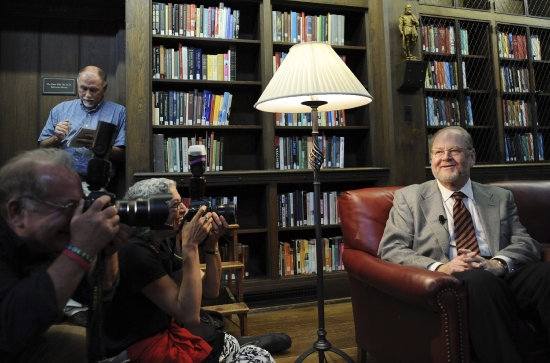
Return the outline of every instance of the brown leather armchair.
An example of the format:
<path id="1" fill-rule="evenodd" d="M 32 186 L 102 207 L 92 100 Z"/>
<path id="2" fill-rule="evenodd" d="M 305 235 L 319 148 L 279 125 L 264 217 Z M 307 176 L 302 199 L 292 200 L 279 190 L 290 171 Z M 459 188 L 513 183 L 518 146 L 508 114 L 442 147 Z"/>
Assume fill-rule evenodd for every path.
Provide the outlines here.
<path id="1" fill-rule="evenodd" d="M 361 352 L 361 361 L 365 361 L 368 355 L 376 358 L 376 362 L 424 362 L 471 362 L 468 331 L 466 293 L 457 279 L 449 275 L 383 261 L 377 257 L 378 248 L 392 204 L 394 192 L 401 187 L 380 187 L 347 191 L 337 198 L 345 247 L 342 259 L 349 278 L 357 344 Z M 533 237 L 545 245 L 545 259 L 550 260 L 550 231 L 547 214 L 550 207 L 550 181 L 507 181 L 492 184 L 511 190 L 514 195 L 521 221 Z M 550 362 L 545 336 L 531 324 L 524 324 L 522 335 L 525 341 L 526 359 L 532 362 Z"/>

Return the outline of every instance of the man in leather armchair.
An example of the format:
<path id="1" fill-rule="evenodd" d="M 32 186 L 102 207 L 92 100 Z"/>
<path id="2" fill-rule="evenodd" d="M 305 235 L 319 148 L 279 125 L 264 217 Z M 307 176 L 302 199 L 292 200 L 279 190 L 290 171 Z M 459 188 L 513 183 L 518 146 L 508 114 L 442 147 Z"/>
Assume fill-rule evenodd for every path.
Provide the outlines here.
<path id="1" fill-rule="evenodd" d="M 395 192 L 393 204 L 379 248 L 378 254 L 384 260 L 450 274 L 462 281 L 468 293 L 470 337 L 473 354 L 477 362 L 521 362 L 521 348 L 517 343 L 519 316 L 526 312 L 540 320 L 546 329 L 550 329 L 550 263 L 541 261 L 541 248 L 539 243 L 531 238 L 519 220 L 512 192 L 493 186 L 480 184 L 470 180 L 470 169 L 475 163 L 475 152 L 471 135 L 461 127 L 452 126 L 440 130 L 434 136 L 430 150 L 432 172 L 436 180 L 406 187 Z M 469 237 L 465 237 L 464 219 L 473 222 L 473 231 Z M 455 198 L 462 200 L 468 212 L 455 212 Z M 469 238 L 467 249 L 462 245 L 464 238 Z M 454 192 L 463 192 L 462 197 L 453 197 Z"/>

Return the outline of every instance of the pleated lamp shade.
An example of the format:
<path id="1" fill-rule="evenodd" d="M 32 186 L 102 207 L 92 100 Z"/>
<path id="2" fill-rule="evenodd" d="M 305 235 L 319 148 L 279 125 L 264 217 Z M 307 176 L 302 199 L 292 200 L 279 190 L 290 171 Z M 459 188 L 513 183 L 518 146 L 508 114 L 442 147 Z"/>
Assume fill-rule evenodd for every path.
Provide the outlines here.
<path id="1" fill-rule="evenodd" d="M 311 112 L 311 107 L 302 104 L 301 102 L 315 100 L 328 102 L 319 107 L 317 111 L 329 111 L 340 110 L 357 107 L 370 103 L 373 98 L 329 44 L 320 42 L 307 42 L 294 45 L 290 49 L 288 54 L 254 106 L 258 110 L 269 112 L 296 113 L 306 113 Z"/>

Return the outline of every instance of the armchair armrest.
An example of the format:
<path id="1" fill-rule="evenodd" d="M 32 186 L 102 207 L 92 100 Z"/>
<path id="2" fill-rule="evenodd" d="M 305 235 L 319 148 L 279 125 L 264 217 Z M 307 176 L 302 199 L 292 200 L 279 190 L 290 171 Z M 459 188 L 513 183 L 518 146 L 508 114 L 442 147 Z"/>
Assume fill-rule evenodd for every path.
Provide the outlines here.
<path id="1" fill-rule="evenodd" d="M 454 290 L 461 295 L 464 291 L 459 280 L 452 276 L 443 273 L 426 270 L 414 267 L 401 265 L 382 260 L 363 251 L 349 248 L 344 250 L 343 258 L 344 266 L 348 273 L 358 280 L 382 292 L 411 304 L 437 312 L 441 312 L 441 307 L 439 301 L 440 295 L 450 290 Z"/>

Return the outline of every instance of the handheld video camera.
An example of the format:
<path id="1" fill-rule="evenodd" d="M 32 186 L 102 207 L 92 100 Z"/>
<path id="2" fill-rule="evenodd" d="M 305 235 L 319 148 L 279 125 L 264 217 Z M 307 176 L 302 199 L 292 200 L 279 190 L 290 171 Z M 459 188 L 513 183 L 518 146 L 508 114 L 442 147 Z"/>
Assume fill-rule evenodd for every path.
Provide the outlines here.
<path id="1" fill-rule="evenodd" d="M 92 148 L 93 156 L 89 161 L 87 167 L 87 176 L 86 180 L 89 186 L 90 194 L 85 197 L 85 201 L 84 210 L 87 210 L 96 199 L 104 195 L 109 195 L 111 199 L 110 203 L 105 207 L 114 205 L 120 218 L 120 222 L 131 226 L 148 227 L 152 229 L 163 229 L 167 228 L 165 224 L 169 214 L 169 207 L 167 203 L 172 198 L 172 194 L 162 194 L 156 195 L 148 199 L 128 200 L 116 200 L 115 195 L 105 190 L 106 186 L 108 185 L 111 173 L 111 163 L 108 159 L 115 137 L 116 129 L 116 125 L 103 121 L 99 121 Z"/>
<path id="2" fill-rule="evenodd" d="M 226 204 L 212 205 L 208 199 L 204 197 L 206 186 L 206 182 L 203 176 L 206 168 L 206 149 L 204 145 L 193 145 L 189 147 L 189 152 L 188 156 L 190 169 L 192 174 L 189 187 L 190 203 L 189 209 L 185 217 L 186 221 L 190 221 L 203 205 L 207 205 L 207 212 L 216 212 L 219 216 L 223 216 L 229 224 L 236 224 L 236 207 L 234 203 Z"/>

